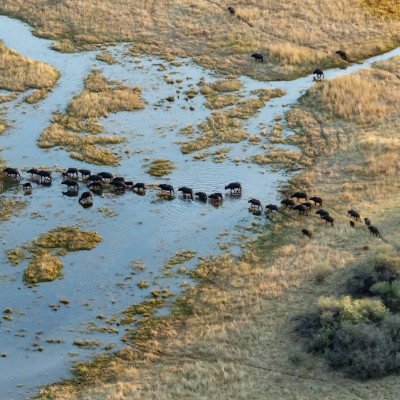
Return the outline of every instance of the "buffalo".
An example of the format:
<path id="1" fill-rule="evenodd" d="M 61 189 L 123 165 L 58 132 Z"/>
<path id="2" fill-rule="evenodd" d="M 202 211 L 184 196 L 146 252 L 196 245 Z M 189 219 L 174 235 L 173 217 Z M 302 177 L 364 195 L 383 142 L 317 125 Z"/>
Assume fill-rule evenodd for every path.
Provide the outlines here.
<path id="1" fill-rule="evenodd" d="M 80 174 L 81 172 L 82 178 L 83 180 L 84 178 L 85 176 L 86 178 L 90 176 L 91 175 L 91 171 L 86 169 L 79 169 Z"/>
<path id="2" fill-rule="evenodd" d="M 250 56 L 254 58 L 256 62 L 259 61 L 259 62 L 263 62 L 263 55 L 260 53 L 255 53 Z"/>
<path id="3" fill-rule="evenodd" d="M 79 186 L 77 182 L 75 180 L 71 180 L 65 180 L 60 184 L 67 185 L 68 189 L 69 190 L 73 189 L 75 190 L 79 190 Z"/>
<path id="4" fill-rule="evenodd" d="M 271 211 L 271 212 L 276 211 L 276 212 L 278 211 L 278 207 L 277 205 L 269 204 L 265 207 L 265 208 Z"/>
<path id="5" fill-rule="evenodd" d="M 170 195 L 173 193 L 171 192 L 175 193 L 174 190 L 173 186 L 168 184 L 159 184 L 158 187 L 162 190 L 160 191 L 165 191 L 169 192 Z"/>
<path id="6" fill-rule="evenodd" d="M 40 177 L 40 181 L 43 183 L 51 183 L 52 178 L 51 177 L 51 172 L 42 170 L 41 170 L 36 174 Z"/>
<path id="7" fill-rule="evenodd" d="M 351 210 L 348 211 L 348 214 L 357 221 L 358 220 L 360 220 L 360 214 L 357 212 L 351 209 Z"/>
<path id="8" fill-rule="evenodd" d="M 78 178 L 78 169 L 76 168 L 69 168 L 67 169 L 67 173 L 69 176 L 73 176 L 77 178 Z"/>
<path id="9" fill-rule="evenodd" d="M 293 208 L 295 205 L 294 201 L 289 199 L 285 199 L 281 201 L 281 204 L 283 204 L 287 207 L 286 208 L 290 207 L 288 208 Z"/>
<path id="10" fill-rule="evenodd" d="M 329 212 L 328 212 L 324 210 L 321 209 L 316 212 L 317 215 L 320 215 L 321 219 L 322 218 L 325 216 L 329 216 Z"/>
<path id="11" fill-rule="evenodd" d="M 214 193 L 212 194 L 211 194 L 207 197 L 209 198 L 211 203 L 219 203 L 223 201 L 223 197 L 222 193 Z"/>
<path id="12" fill-rule="evenodd" d="M 322 206 L 323 201 L 322 198 L 318 197 L 311 197 L 309 200 L 314 202 L 314 204 L 318 204 L 318 205 Z"/>
<path id="13" fill-rule="evenodd" d="M 229 189 L 231 194 L 232 194 L 232 190 L 234 194 L 235 193 L 241 193 L 242 191 L 242 186 L 240 182 L 233 182 L 235 183 L 231 183 L 225 186 L 225 190 Z"/>
<path id="14" fill-rule="evenodd" d="M 251 199 L 247 202 L 251 204 L 251 208 L 253 208 L 257 207 L 258 209 L 262 208 L 261 202 L 259 200 L 255 199 Z"/>
<path id="15" fill-rule="evenodd" d="M 106 172 L 100 172 L 98 175 L 102 177 L 105 180 L 112 180 L 114 176 L 112 173 Z"/>
<path id="16" fill-rule="evenodd" d="M 371 224 L 371 223 L 370 219 L 366 218 L 364 218 L 365 225 L 370 226 Z"/>
<path id="17" fill-rule="evenodd" d="M 85 191 L 87 192 L 83 192 L 78 201 L 79 203 L 83 203 L 83 200 L 86 203 L 90 200 L 91 203 L 93 201 L 92 192 L 90 191 Z"/>
<path id="18" fill-rule="evenodd" d="M 235 15 L 235 9 L 232 7 L 227 7 L 227 8 L 231 15 Z"/>
<path id="19" fill-rule="evenodd" d="M 313 75 L 316 75 L 317 76 L 317 80 L 321 80 L 324 79 L 324 72 L 320 69 L 315 69 L 313 73 Z"/>
<path id="20" fill-rule="evenodd" d="M 369 226 L 368 227 L 368 228 L 370 232 L 370 234 L 372 234 L 378 237 L 381 237 L 380 233 L 377 227 L 371 225 Z"/>
<path id="21" fill-rule="evenodd" d="M 324 215 L 322 218 L 323 219 L 327 222 L 325 223 L 331 223 L 332 227 L 333 225 L 334 219 L 328 215 Z"/>
<path id="22" fill-rule="evenodd" d="M 188 196 L 193 200 L 193 190 L 191 188 L 185 187 L 181 187 L 177 190 L 181 192 L 182 192 L 183 198 L 187 198 L 185 197 Z"/>
<path id="23" fill-rule="evenodd" d="M 8 177 L 12 176 L 16 179 L 21 177 L 19 172 L 18 169 L 14 168 L 10 168 L 8 167 L 4 169 L 3 168 L 3 172 L 6 172 Z"/>
<path id="24" fill-rule="evenodd" d="M 312 236 L 312 232 L 310 230 L 306 229 L 302 229 L 302 231 L 303 235 L 304 235 L 310 238 L 311 240 Z"/>
<path id="25" fill-rule="evenodd" d="M 195 195 L 200 201 L 206 201 L 208 196 L 207 195 L 206 193 L 202 192 L 196 192 Z"/>
<path id="26" fill-rule="evenodd" d="M 299 214 L 307 214 L 307 207 L 305 205 L 301 204 L 293 208 L 295 210 L 299 211 Z"/>
<path id="27" fill-rule="evenodd" d="M 133 187 L 132 189 L 134 190 L 137 189 L 139 191 L 145 191 L 146 189 L 146 185 L 143 183 L 136 183 Z"/>
<path id="28" fill-rule="evenodd" d="M 348 61 L 347 55 L 346 52 L 342 51 L 343 50 L 340 50 L 336 51 L 336 55 L 337 53 L 343 60 Z"/>
<path id="29" fill-rule="evenodd" d="M 293 194 L 289 197 L 294 198 L 296 198 L 298 200 L 303 199 L 307 200 L 307 194 L 303 192 L 297 192 Z"/>

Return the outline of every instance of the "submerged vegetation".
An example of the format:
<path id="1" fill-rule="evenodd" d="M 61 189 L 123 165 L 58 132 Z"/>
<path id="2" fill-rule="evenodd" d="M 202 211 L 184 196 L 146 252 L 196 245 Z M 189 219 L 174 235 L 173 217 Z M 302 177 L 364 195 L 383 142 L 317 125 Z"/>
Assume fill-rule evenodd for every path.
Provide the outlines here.
<path id="1" fill-rule="evenodd" d="M 39 282 L 53 281 L 60 276 L 63 265 L 58 256 L 63 256 L 69 252 L 94 249 L 103 239 L 95 232 L 87 231 L 82 231 L 75 227 L 71 226 L 61 226 L 39 236 L 39 238 L 33 240 L 32 245 L 23 245 L 24 251 L 17 249 L 11 249 L 6 251 L 10 262 L 14 265 L 17 265 L 24 261 L 28 256 L 27 252 L 30 251 L 32 259 L 29 264 L 24 273 L 23 279 L 25 284 L 35 284 Z M 56 255 L 50 253 L 57 249 Z"/>
<path id="2" fill-rule="evenodd" d="M 110 150 L 95 146 L 99 144 L 116 144 L 123 141 L 120 137 L 82 135 L 77 133 L 84 132 L 97 134 L 103 131 L 103 127 L 97 122 L 102 117 L 108 117 L 109 113 L 115 113 L 119 111 L 133 111 L 145 108 L 141 99 L 141 87 L 132 88 L 121 83 L 110 82 L 95 69 L 84 81 L 85 89 L 71 100 L 66 109 L 66 113 L 54 116 L 52 120 L 53 124 L 40 135 L 38 142 L 40 147 L 47 148 L 58 146 L 65 146 L 68 151 L 72 151 L 71 157 L 85 162 L 103 165 L 110 165 L 118 163 L 118 159 Z"/>
<path id="3" fill-rule="evenodd" d="M 186 154 L 201 150 L 223 142 L 226 143 L 237 143 L 248 138 L 249 134 L 246 130 L 242 129 L 242 124 L 241 120 L 247 119 L 257 114 L 262 107 L 264 107 L 267 101 L 275 97 L 280 97 L 286 94 L 285 90 L 277 89 L 261 89 L 253 92 L 260 97 L 237 101 L 237 95 L 229 95 L 221 96 L 215 92 L 220 92 L 225 91 L 230 92 L 240 90 L 242 83 L 236 80 L 230 79 L 209 84 L 200 81 L 201 93 L 206 97 L 207 101 L 206 106 L 213 108 L 218 108 L 233 104 L 233 107 L 219 111 L 215 111 L 207 118 L 207 122 L 198 124 L 196 130 L 197 136 L 195 140 L 183 142 L 181 148 L 182 153 Z M 190 124 L 188 127 L 182 129 L 181 132 L 193 132 L 193 128 Z"/>
<path id="4" fill-rule="evenodd" d="M 175 169 L 175 168 L 174 164 L 170 161 L 165 159 L 156 159 L 148 163 L 143 166 L 148 168 L 146 172 L 151 175 L 153 176 L 160 177 L 171 174 L 173 169 Z"/>
<path id="5" fill-rule="evenodd" d="M 49 254 L 41 254 L 33 257 L 27 268 L 25 269 L 23 279 L 25 284 L 35 284 L 39 282 L 43 282 L 52 281 L 60 276 L 63 265 L 60 259 L 56 256 Z"/>

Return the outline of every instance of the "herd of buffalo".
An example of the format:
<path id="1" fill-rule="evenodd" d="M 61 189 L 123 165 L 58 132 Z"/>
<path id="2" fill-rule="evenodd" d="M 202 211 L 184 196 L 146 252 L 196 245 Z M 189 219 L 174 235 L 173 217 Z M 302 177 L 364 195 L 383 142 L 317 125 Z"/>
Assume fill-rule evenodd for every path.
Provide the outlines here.
<path id="1" fill-rule="evenodd" d="M 89 190 L 82 193 L 78 200 L 81 205 L 91 206 L 93 202 L 93 192 L 97 193 L 101 192 L 106 185 L 111 188 L 112 191 L 121 193 L 127 190 L 132 190 L 145 195 L 146 188 L 146 184 L 141 182 L 126 181 L 124 177 L 115 177 L 112 173 L 106 172 L 101 172 L 97 174 L 92 174 L 90 170 L 73 168 L 69 168 L 64 172 L 62 172 L 62 180 L 61 184 L 67 186 L 67 192 L 62 193 L 78 195 L 79 187 L 78 179 L 80 173 L 82 181 L 86 183 Z M 307 215 L 314 205 L 322 208 L 323 202 L 322 198 L 313 196 L 309 198 L 305 192 L 296 192 L 289 197 L 281 201 L 282 206 L 299 212 L 302 215 Z M 194 192 L 192 188 L 186 187 L 180 187 L 177 191 L 182 193 L 182 198 L 197 199 L 204 202 L 208 201 L 215 205 L 221 204 L 223 200 L 223 194 L 219 192 L 207 195 L 205 192 Z M 33 168 L 27 171 L 31 176 L 30 180 L 45 185 L 50 185 L 52 181 L 51 172 Z M 229 190 L 231 195 L 239 197 L 242 193 L 242 186 L 240 182 L 234 182 L 225 186 L 225 190 Z M 315 214 L 320 216 L 326 223 L 330 223 L 333 227 L 334 220 L 328 211 L 319 208 Z M 248 201 L 251 212 L 260 212 L 263 208 L 260 200 L 252 198 Z M 175 192 L 173 186 L 169 184 L 159 184 L 158 187 L 163 195 L 172 196 Z M 6 167 L 3 171 L 7 176 L 16 180 L 22 178 L 18 170 L 19 169 Z M 360 213 L 354 210 L 349 210 L 347 214 L 351 217 L 350 226 L 354 229 L 356 221 L 361 221 Z M 367 226 L 371 234 L 381 238 L 380 233 L 377 227 L 373 226 L 368 218 L 364 218 L 365 225 Z M 264 208 L 269 212 L 279 212 L 279 207 L 273 204 L 269 204 Z M 23 184 L 23 189 L 27 191 L 32 191 L 32 185 L 29 181 Z M 303 228 L 302 232 L 306 237 L 312 238 L 312 231 Z"/>

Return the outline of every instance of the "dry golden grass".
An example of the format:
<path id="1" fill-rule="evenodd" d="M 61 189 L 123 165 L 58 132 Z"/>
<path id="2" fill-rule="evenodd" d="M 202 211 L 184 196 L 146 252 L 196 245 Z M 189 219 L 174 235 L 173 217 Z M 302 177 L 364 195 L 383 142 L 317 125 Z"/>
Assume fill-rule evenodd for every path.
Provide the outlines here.
<path id="1" fill-rule="evenodd" d="M 270 217 L 274 223 L 266 231 L 260 230 L 258 239 L 240 259 L 234 260 L 227 256 L 202 261 L 191 276 L 201 283 L 190 289 L 176 304 L 173 316 L 146 320 L 139 328 L 138 332 L 127 337 L 132 348 L 126 348 L 112 357 L 100 357 L 93 363 L 77 365 L 77 381 L 51 387 L 42 393 L 42 399 L 106 398 L 111 399 L 133 398 L 142 399 L 203 399 L 207 398 L 230 399 L 355 399 L 376 400 L 397 399 L 400 388 L 400 382 L 397 376 L 366 382 L 350 380 L 337 372 L 329 370 L 325 361 L 320 357 L 304 352 L 298 338 L 293 331 L 295 323 L 292 318 L 314 306 L 321 295 L 331 295 L 341 288 L 346 278 L 344 274 L 354 263 L 383 242 L 399 247 L 400 204 L 397 197 L 400 185 L 399 158 L 399 108 L 390 117 L 361 127 L 355 122 L 337 117 L 333 119 L 325 108 L 320 107 L 315 93 L 311 92 L 303 98 L 298 109 L 290 113 L 290 121 L 301 127 L 292 140 L 301 147 L 310 167 L 294 178 L 284 195 L 299 189 L 324 198 L 324 206 L 336 220 L 332 228 L 315 215 L 301 216 L 291 210 L 284 210 Z M 383 239 L 372 237 L 362 222 L 350 229 L 347 211 L 350 207 L 360 211 L 362 217 L 368 216 L 381 231 Z M 394 81 L 386 80 L 383 94 L 389 95 Z M 301 235 L 302 228 L 313 230 L 313 240 Z"/>
<path id="2" fill-rule="evenodd" d="M 108 118 L 108 113 L 115 113 L 119 111 L 133 111 L 145 108 L 141 99 L 141 88 L 137 87 L 134 88 L 118 83 L 114 85 L 108 81 L 95 70 L 94 72 L 85 79 L 85 89 L 71 100 L 67 108 L 67 113 L 70 117 L 84 119 L 92 119 L 96 120 L 103 116 Z"/>
<path id="3" fill-rule="evenodd" d="M 84 47 L 93 43 L 108 43 L 118 41 L 133 41 L 133 50 L 159 54 L 169 59 L 174 55 L 191 57 L 201 65 L 236 74 L 244 74 L 261 79 L 285 79 L 310 73 L 316 66 L 323 67 L 345 65 L 344 61 L 334 54 L 338 47 L 348 52 L 352 60 L 362 59 L 394 47 L 399 43 L 400 22 L 393 19 L 398 17 L 398 4 L 394 1 L 363 0 L 321 1 L 306 0 L 302 1 L 290 0 L 283 2 L 236 0 L 234 5 L 237 15 L 231 16 L 228 11 L 226 2 L 222 0 L 199 0 L 194 4 L 192 0 L 165 1 L 161 2 L 138 0 L 89 0 L 84 2 L 69 0 L 58 1 L 50 0 L 38 0 L 28 3 L 22 0 L 3 0 L 0 4 L 0 13 L 23 19 L 35 28 L 35 34 L 53 39 L 61 39 L 61 44 L 57 47 L 62 51 L 73 51 L 75 47 Z M 249 56 L 256 51 L 265 54 L 265 63 L 256 63 Z M 349 29 L 354 25 L 358 29 Z"/>
<path id="4" fill-rule="evenodd" d="M 377 16 L 382 18 L 395 19 L 400 20 L 400 3 L 396 0 L 362 0 L 361 4 Z"/>
<path id="5" fill-rule="evenodd" d="M 24 91 L 31 88 L 42 89 L 47 91 L 51 89 L 57 81 L 60 75 L 57 69 L 45 63 L 38 61 L 34 61 L 20 55 L 16 52 L 8 48 L 0 40 L 0 88 L 12 91 Z"/>
<path id="6" fill-rule="evenodd" d="M 80 135 L 68 131 L 62 126 L 56 123 L 55 123 L 41 133 L 38 142 L 39 147 L 48 148 L 59 146 L 60 147 L 64 147 L 69 151 L 74 151 L 71 155 L 73 158 L 99 165 L 112 165 L 117 163 L 118 159 L 110 150 L 101 148 L 94 146 L 97 144 L 114 144 L 121 143 L 122 139 L 118 137 L 104 136 Z"/>

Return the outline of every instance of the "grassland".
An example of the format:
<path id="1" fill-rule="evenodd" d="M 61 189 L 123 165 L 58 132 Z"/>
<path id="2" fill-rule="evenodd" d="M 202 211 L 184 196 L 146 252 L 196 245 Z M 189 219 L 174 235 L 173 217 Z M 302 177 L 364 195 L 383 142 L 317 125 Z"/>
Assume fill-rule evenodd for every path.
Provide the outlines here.
<path id="1" fill-rule="evenodd" d="M 43 131 L 38 140 L 38 146 L 44 148 L 63 147 L 72 152 L 70 157 L 94 164 L 105 165 L 112 165 L 118 163 L 118 158 L 108 149 L 102 148 L 95 145 L 116 144 L 123 142 L 120 137 L 98 136 L 97 134 L 103 131 L 103 127 L 97 121 L 102 117 L 108 117 L 109 113 L 115 113 L 119 111 L 133 111 L 145 108 L 141 100 L 141 87 L 132 88 L 121 83 L 110 82 L 95 69 L 91 74 L 86 77 L 84 82 L 85 86 L 84 90 L 72 99 L 68 105 L 65 114 L 58 114 L 53 117 L 51 126 Z M 77 134 L 82 132 L 88 132 L 97 136 Z"/>
<path id="2" fill-rule="evenodd" d="M 15 51 L 8 48 L 0 40 L 0 89 L 3 89 L 16 92 L 22 92 L 31 89 L 43 90 L 50 91 L 60 76 L 57 69 L 45 63 L 38 61 L 34 61 L 20 55 Z"/>
<path id="3" fill-rule="evenodd" d="M 88 48 L 94 44 L 133 41 L 133 50 L 162 55 L 168 60 L 174 56 L 192 57 L 199 64 L 229 73 L 242 74 L 265 80 L 290 79 L 300 75 L 308 74 L 317 66 L 322 68 L 345 65 L 343 61 L 335 55 L 338 45 L 350 55 L 351 60 L 359 60 L 395 47 L 400 41 L 400 27 L 398 7 L 393 0 L 344 0 L 339 2 L 306 0 L 301 2 L 290 0 L 283 3 L 267 1 L 239 0 L 235 2 L 236 15 L 230 15 L 225 0 L 199 0 L 194 4 L 191 0 L 168 1 L 161 2 L 137 0 L 129 1 L 89 0 L 84 3 L 70 0 L 63 1 L 43 0 L 27 3 L 22 0 L 1 0 L 0 13 L 24 20 L 35 28 L 35 35 L 60 40 L 60 44 L 55 46 L 57 50 L 71 52 L 76 48 Z M 256 63 L 249 56 L 254 52 L 264 53 L 265 63 Z M 354 25 L 358 29 L 349 29 Z"/>
<path id="4" fill-rule="evenodd" d="M 102 356 L 91 363 L 79 364 L 75 367 L 76 379 L 46 389 L 41 395 L 42 399 L 105 398 L 186 398 L 319 399 L 396 399 L 400 388 L 398 377 L 391 376 L 368 383 L 347 378 L 339 372 L 331 371 L 321 357 L 304 352 L 301 340 L 294 331 L 293 317 L 312 308 L 321 296 L 337 295 L 354 265 L 372 252 L 384 242 L 399 249 L 398 225 L 400 221 L 400 204 L 398 200 L 400 156 L 400 144 L 397 134 L 399 126 L 398 87 L 400 80 L 396 75 L 400 64 L 399 57 L 388 62 L 378 63 L 369 71 L 357 73 L 343 83 L 343 77 L 314 86 L 301 100 L 298 107 L 289 113 L 287 119 L 297 132 L 291 140 L 302 147 L 304 171 L 293 179 L 288 187 L 282 188 L 283 196 L 300 189 L 324 198 L 324 206 L 335 219 L 334 227 L 328 226 L 315 215 L 304 217 L 287 209 L 269 217 L 274 224 L 266 224 L 266 229 L 239 260 L 223 256 L 202 261 L 191 275 L 200 282 L 176 302 L 173 316 L 152 319 L 129 339 L 134 348 L 128 347 L 113 356 Z M 357 223 L 355 228 L 350 228 L 347 212 L 350 208 L 360 210 L 362 217 L 368 216 L 381 231 L 382 239 L 371 236 L 363 223 Z M 377 100 L 366 90 L 371 102 L 348 95 L 358 90 L 358 85 L 374 85 L 378 80 L 384 93 Z M 302 228 L 313 230 L 313 240 L 301 235 Z M 355 113 L 344 112 L 342 106 L 349 106 Z"/>

